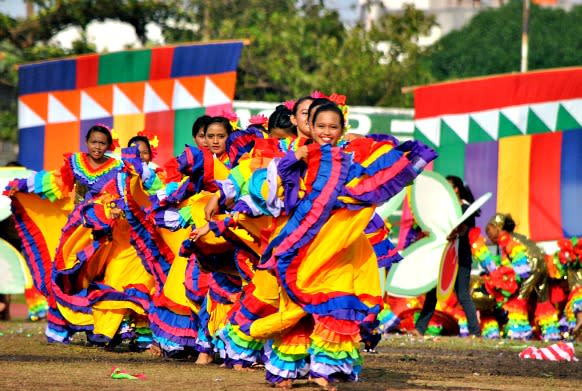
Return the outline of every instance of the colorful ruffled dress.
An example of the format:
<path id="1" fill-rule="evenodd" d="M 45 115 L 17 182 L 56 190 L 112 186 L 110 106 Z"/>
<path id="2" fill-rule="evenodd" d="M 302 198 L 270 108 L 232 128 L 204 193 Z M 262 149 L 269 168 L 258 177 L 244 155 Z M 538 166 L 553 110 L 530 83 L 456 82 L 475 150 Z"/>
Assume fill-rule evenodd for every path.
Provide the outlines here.
<path id="1" fill-rule="evenodd" d="M 548 269 L 552 268 L 553 273 L 559 278 L 566 277 L 568 284 L 569 293 L 564 310 L 566 324 L 565 331 L 572 332 L 576 326 L 578 314 L 582 311 L 582 238 L 574 237 L 570 239 L 562 239 L 558 241 L 558 245 L 559 249 L 553 255 L 546 257 Z"/>
<path id="2" fill-rule="evenodd" d="M 18 189 L 13 199 L 15 218 L 36 288 L 47 297 L 50 306 L 46 334 L 50 341 L 67 343 L 76 331 L 85 331 L 90 341 L 97 344 L 109 343 L 122 337 L 131 338 L 137 348 L 146 348 L 150 342 L 147 314 L 151 296 L 159 280 L 164 278 L 164 269 L 168 262 L 162 254 L 171 255 L 157 245 L 158 241 L 140 212 L 140 203 L 148 200 L 144 187 L 155 189 L 160 183 L 153 172 L 136 157 L 135 150 L 126 151 L 132 157 L 124 162 L 111 158 L 98 168 L 92 168 L 85 153 L 68 154 L 60 170 L 51 172 L 41 171 L 26 179 L 13 181 L 10 186 Z M 123 212 L 121 218 L 112 218 L 111 208 L 118 208 Z"/>
<path id="3" fill-rule="evenodd" d="M 356 379 L 361 362 L 358 350 L 360 335 L 359 325 L 374 307 L 378 308 L 382 301 L 378 273 L 378 263 L 372 247 L 364 232 L 372 217 L 376 203 L 383 203 L 412 181 L 424 166 L 435 157 L 434 152 L 418 143 L 406 143 L 394 148 L 392 144 L 365 139 L 351 146 L 347 153 L 338 147 L 311 145 L 307 164 L 297 160 L 292 152 L 279 160 L 275 160 L 264 170 L 258 170 L 251 176 L 249 188 L 257 189 L 244 201 L 241 197 L 234 210 L 252 215 L 253 211 L 267 211 L 275 217 L 279 213 L 275 228 L 271 228 L 268 244 L 259 267 L 276 277 L 279 288 L 277 311 L 262 317 L 253 312 L 246 318 L 255 318 L 250 325 L 238 330 L 248 331 L 250 337 L 271 341 L 265 346 L 267 377 L 271 384 L 308 374 L 313 377 Z M 362 156 L 362 161 L 355 161 L 354 156 Z M 277 285 L 272 283 L 272 295 Z"/>
<path id="4" fill-rule="evenodd" d="M 473 255 L 487 272 L 485 279 L 487 291 L 494 296 L 499 305 L 508 313 L 508 320 L 505 326 L 505 334 L 512 339 L 528 339 L 532 337 L 532 329 L 529 319 L 529 313 L 528 302 L 532 294 L 536 295 L 537 301 L 534 320 L 541 330 L 541 338 L 545 340 L 556 340 L 560 338 L 557 310 L 550 301 L 548 285 L 548 276 L 545 253 L 532 242 L 521 234 L 502 231 L 498 240 L 500 258 L 492 257 L 484 244 L 485 240 L 476 229 L 470 236 L 472 251 Z M 497 333 L 492 329 L 492 336 Z"/>
<path id="5" fill-rule="evenodd" d="M 205 237 L 197 243 L 189 242 L 190 227 L 204 225 L 204 207 L 217 189 L 215 179 L 225 179 L 229 172 L 224 159 L 214 157 L 210 152 L 187 145 L 184 152 L 176 158 L 176 168 L 184 178 L 180 183 L 170 183 L 152 198 L 152 207 L 148 211 L 154 218 L 164 238 L 170 245 L 175 253 L 180 255 L 175 259 L 163 289 L 154 299 L 154 307 L 150 314 L 150 319 L 155 340 L 166 355 L 172 356 L 194 350 L 210 354 L 214 351 L 215 335 L 219 328 L 224 327 L 226 315 L 240 291 L 242 282 L 234 265 L 234 249 L 222 238 Z M 212 266 L 217 262 L 230 269 L 227 273 Z"/>
<path id="6" fill-rule="evenodd" d="M 239 365 L 243 367 L 248 367 L 261 362 L 264 355 L 272 351 L 273 341 L 268 342 L 265 349 L 265 338 L 251 337 L 249 329 L 253 321 L 274 313 L 279 309 L 280 288 L 274 275 L 269 270 L 256 270 L 256 263 L 267 247 L 270 239 L 283 227 L 288 217 L 282 212 L 283 204 L 276 193 L 272 193 L 264 184 L 277 182 L 277 168 L 276 159 L 280 159 L 289 151 L 294 151 L 308 140 L 300 138 L 289 138 L 285 139 L 255 139 L 249 153 L 239 160 L 237 167 L 233 168 L 227 180 L 216 182 L 220 188 L 220 202 L 223 209 L 227 209 L 225 203 L 227 199 L 236 202 L 230 208 L 235 215 L 234 219 L 227 216 L 222 220 L 209 224 L 216 236 L 225 236 L 240 252 L 246 255 L 247 268 L 238 267 L 245 284 L 240 299 L 231 310 L 228 324 L 220 331 L 219 335 L 224 344 L 227 356 L 225 362 L 227 366 Z M 295 348 L 295 356 L 300 355 L 304 360 L 308 355 L 309 338 L 307 333 L 302 340 L 302 348 Z M 252 243 L 243 240 L 248 237 L 254 238 Z M 237 229 L 227 228 L 232 222 Z"/>

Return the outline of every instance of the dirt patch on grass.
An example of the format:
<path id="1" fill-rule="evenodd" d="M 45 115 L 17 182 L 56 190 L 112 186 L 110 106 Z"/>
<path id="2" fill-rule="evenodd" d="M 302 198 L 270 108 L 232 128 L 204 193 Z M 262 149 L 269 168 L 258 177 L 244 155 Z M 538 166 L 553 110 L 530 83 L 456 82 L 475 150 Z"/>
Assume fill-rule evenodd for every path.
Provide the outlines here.
<path id="1" fill-rule="evenodd" d="M 154 357 L 145 353 L 132 353 L 122 348 L 112 352 L 84 345 L 84 337 L 80 336 L 69 346 L 48 344 L 43 334 L 44 324 L 6 322 L 0 324 L 0 390 L 167 390 L 252 390 L 271 389 L 264 381 L 264 371 L 240 373 L 214 365 L 199 367 L 190 360 L 179 361 Z M 380 344 L 378 355 L 366 354 L 361 382 L 339 385 L 340 390 L 503 390 L 574 390 L 579 389 L 582 378 L 582 362 L 567 362 L 521 361 L 517 354 L 528 344 L 541 345 L 537 343 L 474 340 L 455 338 L 421 339 L 404 336 L 393 336 Z M 130 373 L 144 373 L 146 380 L 114 380 L 109 377 L 112 367 L 124 368 Z M 294 386 L 299 390 L 316 390 L 311 383 L 300 381 Z"/>

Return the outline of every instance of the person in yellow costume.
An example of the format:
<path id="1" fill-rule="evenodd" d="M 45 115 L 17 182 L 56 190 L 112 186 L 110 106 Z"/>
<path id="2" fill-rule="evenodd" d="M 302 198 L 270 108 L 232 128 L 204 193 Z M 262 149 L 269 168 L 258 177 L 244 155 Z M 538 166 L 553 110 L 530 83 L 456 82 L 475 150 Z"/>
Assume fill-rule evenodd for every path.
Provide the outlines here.
<path id="1" fill-rule="evenodd" d="M 171 356 L 181 356 L 199 352 L 197 363 L 202 364 L 211 363 L 215 350 L 220 351 L 220 347 L 215 347 L 215 332 L 225 324 L 226 314 L 240 293 L 241 280 L 234 266 L 234 249 L 222 238 L 206 238 L 202 247 L 196 252 L 187 246 L 180 250 L 182 242 L 188 237 L 190 224 L 199 225 L 204 224 L 204 206 L 217 188 L 214 181 L 226 178 L 229 173 L 230 160 L 226 148 L 226 143 L 233 130 L 232 125 L 227 118 L 219 116 L 210 118 L 205 123 L 204 133 L 206 146 L 193 147 L 187 146 L 183 153 L 176 158 L 175 166 L 186 178 L 179 183 L 168 184 L 153 200 L 153 207 L 148 212 L 153 215 L 158 227 L 167 228 L 175 233 L 166 233 L 162 229 L 162 234 L 175 253 L 181 255 L 175 259 L 161 293 L 154 298 L 154 307 L 150 314 L 150 319 L 155 340 L 164 355 Z M 217 269 L 203 270 L 199 267 L 207 258 L 217 260 L 232 266 L 231 270 Z M 205 284 L 210 291 L 204 292 L 200 287 Z"/>
<path id="2" fill-rule="evenodd" d="M 311 134 L 315 143 L 288 153 L 283 159 L 273 161 L 267 169 L 254 172 L 249 182 L 251 197 L 243 201 L 254 200 L 273 216 L 282 216 L 263 226 L 261 236 L 268 239 L 256 277 L 261 276 L 260 297 L 277 310 L 253 317 L 252 322 L 238 329 L 251 337 L 268 341 L 265 347 L 267 380 L 281 387 L 288 387 L 294 379 L 307 375 L 323 387 L 330 388 L 330 383 L 337 379 L 357 380 L 361 361 L 358 349 L 360 338 L 359 324 L 381 297 L 377 261 L 372 247 L 364 232 L 373 214 L 376 203 L 384 202 L 408 184 L 435 155 L 433 151 L 417 143 L 406 143 L 397 147 L 369 139 L 358 141 L 343 150 L 335 147 L 343 132 L 345 122 L 342 111 L 333 103 L 319 106 L 310 118 Z M 225 225 L 247 224 L 247 217 L 235 214 Z M 214 227 L 212 223 L 193 232 L 193 240 L 204 235 Z M 259 289 L 259 284 L 254 284 L 254 295 Z"/>
<path id="3" fill-rule="evenodd" d="M 138 158 L 137 148 L 129 149 L 123 162 L 106 155 L 106 151 L 114 149 L 112 133 L 105 125 L 98 124 L 91 127 L 86 134 L 87 153 L 67 154 L 62 168 L 52 172 L 40 171 L 28 179 L 16 180 L 9 185 L 15 208 L 15 218 L 36 288 L 47 297 L 50 306 L 46 334 L 49 341 L 67 343 L 75 332 L 85 331 L 90 342 L 101 345 L 118 343 L 122 337 L 130 338 L 137 349 L 147 348 L 151 342 L 147 319 L 150 298 L 159 280 L 164 278 L 163 268 L 171 261 L 171 255 L 166 248 L 160 247 L 151 226 L 146 224 L 140 205 L 146 204 L 147 194 L 142 184 L 159 185 L 159 181 L 150 180 L 154 173 Z"/>

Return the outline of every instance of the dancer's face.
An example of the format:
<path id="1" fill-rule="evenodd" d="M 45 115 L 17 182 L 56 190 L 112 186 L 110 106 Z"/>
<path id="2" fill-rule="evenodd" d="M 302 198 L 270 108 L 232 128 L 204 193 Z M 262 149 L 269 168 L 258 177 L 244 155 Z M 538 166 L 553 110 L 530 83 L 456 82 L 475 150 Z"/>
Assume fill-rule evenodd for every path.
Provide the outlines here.
<path id="1" fill-rule="evenodd" d="M 107 137 L 103 132 L 93 131 L 89 136 L 88 140 L 86 142 L 88 152 L 88 156 L 93 160 L 99 163 L 103 158 L 110 145 Z"/>
<path id="2" fill-rule="evenodd" d="M 218 156 L 222 155 L 226 150 L 226 143 L 228 135 L 227 131 L 223 125 L 219 123 L 213 123 L 207 128 L 205 136 L 207 146 L 210 151 Z"/>
<path id="3" fill-rule="evenodd" d="M 151 155 L 149 151 L 148 146 L 142 141 L 138 141 L 135 143 L 138 149 L 142 162 L 149 163 L 151 160 Z"/>
<path id="4" fill-rule="evenodd" d="M 314 141 L 321 145 L 330 144 L 336 146 L 341 137 L 343 132 L 340 116 L 335 111 L 322 111 L 317 116 L 311 126 L 312 132 L 312 137 Z"/>
<path id="5" fill-rule="evenodd" d="M 206 148 L 207 146 L 206 138 L 205 137 L 204 132 L 204 128 L 202 127 L 200 128 L 199 128 L 194 138 L 194 142 L 195 142 L 199 149 Z"/>
<path id="6" fill-rule="evenodd" d="M 293 124 L 297 127 L 299 137 L 307 138 L 311 138 L 311 134 L 309 125 L 308 120 L 308 109 L 312 102 L 312 99 L 306 99 L 299 104 L 296 115 L 291 115 L 291 120 Z"/>
<path id="7" fill-rule="evenodd" d="M 486 233 L 488 237 L 491 241 L 493 243 L 497 243 L 498 238 L 501 231 L 498 226 L 494 225 L 496 224 L 489 223 L 486 228 Z"/>

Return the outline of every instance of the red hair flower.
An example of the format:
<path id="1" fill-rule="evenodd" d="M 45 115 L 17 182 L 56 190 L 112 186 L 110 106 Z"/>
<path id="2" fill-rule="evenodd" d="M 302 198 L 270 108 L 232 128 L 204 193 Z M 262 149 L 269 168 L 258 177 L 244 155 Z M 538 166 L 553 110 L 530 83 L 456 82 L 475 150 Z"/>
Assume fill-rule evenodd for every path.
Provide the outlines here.
<path id="1" fill-rule="evenodd" d="M 333 93 L 330 97 L 329 95 L 329 100 L 333 102 L 337 105 L 339 106 L 347 104 L 346 103 L 346 99 L 347 99 L 345 95 L 341 95 L 336 93 Z"/>
<path id="2" fill-rule="evenodd" d="M 323 98 L 328 99 L 330 98 L 321 92 L 321 91 L 316 90 L 311 93 L 310 97 L 314 99 Z"/>
<path id="3" fill-rule="evenodd" d="M 251 117 L 249 121 L 249 125 L 261 126 L 265 129 L 269 128 L 268 127 L 268 118 L 261 114 L 259 115 L 255 115 Z"/>

